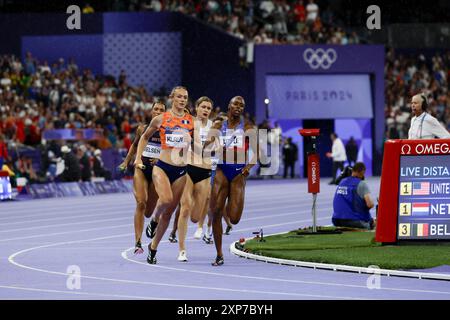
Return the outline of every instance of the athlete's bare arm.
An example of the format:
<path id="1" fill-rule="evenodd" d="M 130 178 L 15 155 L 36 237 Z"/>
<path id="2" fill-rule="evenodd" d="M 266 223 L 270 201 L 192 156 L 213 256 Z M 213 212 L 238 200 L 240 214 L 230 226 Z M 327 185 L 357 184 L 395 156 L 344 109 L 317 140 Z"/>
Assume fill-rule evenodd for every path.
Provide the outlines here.
<path id="1" fill-rule="evenodd" d="M 126 157 L 122 163 L 119 167 L 124 168 L 128 167 L 129 164 L 135 155 L 137 150 L 137 147 L 141 136 L 144 130 L 145 126 L 141 124 L 142 125 L 139 125 L 136 131 L 136 135 L 132 145 L 131 146 L 128 152 Z"/>
<path id="2" fill-rule="evenodd" d="M 225 114 L 221 113 L 213 120 L 213 123 L 209 131 L 208 136 L 203 148 L 206 150 L 206 147 L 209 147 L 207 152 L 215 151 L 219 151 L 220 147 L 219 143 L 215 143 L 214 145 L 210 145 L 213 143 L 219 141 L 220 133 L 219 129 L 220 130 L 223 126 L 223 122 L 227 120 L 227 116 Z"/>
<path id="3" fill-rule="evenodd" d="M 137 154 L 142 154 L 145 147 L 147 143 L 150 138 L 160 127 L 162 123 L 163 115 L 164 114 L 162 114 L 152 119 L 152 120 L 150 124 L 145 131 L 140 137 L 137 149 Z M 142 166 L 142 161 L 140 157 L 136 157 L 134 164 L 136 167 L 137 165 Z"/>
<path id="4" fill-rule="evenodd" d="M 201 125 L 201 121 L 197 120 L 194 120 L 193 140 L 192 141 L 192 150 L 193 150 L 195 154 L 200 155 L 202 154 L 203 146 L 199 132 L 200 132 Z"/>

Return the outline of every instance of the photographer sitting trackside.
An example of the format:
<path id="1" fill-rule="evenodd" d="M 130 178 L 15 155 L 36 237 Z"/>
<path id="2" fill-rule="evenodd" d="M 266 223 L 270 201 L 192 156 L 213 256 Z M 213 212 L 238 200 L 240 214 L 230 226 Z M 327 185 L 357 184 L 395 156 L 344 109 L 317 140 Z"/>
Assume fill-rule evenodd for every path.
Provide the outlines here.
<path id="1" fill-rule="evenodd" d="M 332 219 L 333 225 L 340 227 L 344 227 L 370 229 L 374 229 L 374 221 L 371 216 L 369 210 L 375 206 L 370 196 L 370 192 L 367 184 L 364 180 L 364 176 L 366 169 L 365 165 L 361 162 L 357 162 L 352 169 L 351 176 L 342 179 L 338 186 L 334 197 L 333 206 L 334 211 Z"/>

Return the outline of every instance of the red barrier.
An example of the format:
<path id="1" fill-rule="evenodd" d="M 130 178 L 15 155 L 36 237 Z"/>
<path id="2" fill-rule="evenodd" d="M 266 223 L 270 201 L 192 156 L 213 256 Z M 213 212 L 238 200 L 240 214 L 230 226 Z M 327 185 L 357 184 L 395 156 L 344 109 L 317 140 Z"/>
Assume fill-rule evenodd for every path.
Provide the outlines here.
<path id="1" fill-rule="evenodd" d="M 308 166 L 307 164 L 308 172 L 308 193 L 320 193 L 320 159 L 319 154 L 315 153 L 308 155 Z"/>

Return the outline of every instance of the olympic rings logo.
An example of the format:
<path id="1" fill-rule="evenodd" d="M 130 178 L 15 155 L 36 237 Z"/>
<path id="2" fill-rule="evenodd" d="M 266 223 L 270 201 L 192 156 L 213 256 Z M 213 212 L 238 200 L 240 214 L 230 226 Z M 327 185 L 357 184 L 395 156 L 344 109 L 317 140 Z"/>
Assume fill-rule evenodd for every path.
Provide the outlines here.
<path id="1" fill-rule="evenodd" d="M 337 60 L 337 53 L 334 49 L 330 48 L 326 50 L 320 48 L 316 50 L 309 48 L 304 51 L 303 56 L 305 62 L 313 69 L 323 68 L 324 69 L 329 69 L 333 63 Z"/>

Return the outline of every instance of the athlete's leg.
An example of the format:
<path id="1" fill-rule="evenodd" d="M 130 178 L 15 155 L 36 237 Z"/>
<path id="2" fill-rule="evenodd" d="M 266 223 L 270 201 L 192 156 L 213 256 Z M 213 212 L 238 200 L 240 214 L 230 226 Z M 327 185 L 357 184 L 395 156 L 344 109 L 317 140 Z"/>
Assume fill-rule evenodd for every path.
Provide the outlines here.
<path id="1" fill-rule="evenodd" d="M 133 184 L 133 189 L 134 195 L 136 202 L 136 206 L 134 218 L 135 239 L 136 243 L 141 240 L 141 238 L 144 226 L 144 215 L 146 211 L 147 206 L 148 192 L 148 183 L 142 170 L 136 168 L 134 173 Z"/>
<path id="2" fill-rule="evenodd" d="M 152 238 L 154 237 L 159 220 L 161 214 L 167 209 L 171 202 L 173 198 L 170 182 L 168 177 L 164 170 L 159 167 L 155 165 L 152 171 L 152 179 L 155 190 L 158 196 L 156 207 L 152 215 L 151 220 L 146 229 L 146 233 L 147 237 Z"/>
<path id="3" fill-rule="evenodd" d="M 230 185 L 230 195 L 228 199 L 227 214 L 229 218 L 231 223 L 235 225 L 240 221 L 242 215 L 244 204 L 245 192 L 246 178 L 241 174 L 240 174 L 234 178 Z"/>
<path id="4" fill-rule="evenodd" d="M 173 223 L 172 230 L 169 236 L 169 241 L 173 243 L 175 243 L 177 242 L 176 233 L 178 229 L 178 223 L 181 211 L 181 205 L 178 205 L 175 215 L 174 221 Z"/>
<path id="5" fill-rule="evenodd" d="M 198 228 L 203 228 L 204 223 L 207 215 L 208 215 L 209 209 L 211 188 L 209 188 L 209 193 L 205 202 L 205 204 L 204 208 L 201 213 L 201 215 L 198 222 Z"/>
<path id="6" fill-rule="evenodd" d="M 213 215 L 213 232 L 214 240 L 218 257 L 223 257 L 222 246 L 222 235 L 223 231 L 222 226 L 222 216 L 228 194 L 229 184 L 227 179 L 221 170 L 217 168 L 214 184 L 212 191 L 211 198 L 211 208 Z"/>
<path id="7" fill-rule="evenodd" d="M 229 219 L 228 212 L 230 210 L 224 210 L 223 214 L 223 218 L 227 225 L 227 226 L 231 226 L 230 217 Z M 229 207 L 229 205 L 226 206 Z"/>
<path id="8" fill-rule="evenodd" d="M 207 198 L 205 202 L 205 205 L 199 220 L 198 223 L 197 231 L 196 231 L 194 236 L 195 238 L 200 239 L 202 234 L 203 234 L 203 226 L 205 221 L 206 215 L 210 212 L 209 207 L 210 199 L 211 187 L 209 187 L 208 197 Z M 211 223 L 211 218 L 210 220 L 208 216 L 208 229 L 206 233 L 205 231 L 205 236 L 210 237 L 211 231 L 210 233 Z"/>
<path id="9" fill-rule="evenodd" d="M 226 224 L 227 225 L 226 230 L 224 234 L 229 235 L 229 234 L 232 229 L 232 225 L 230 221 L 230 219 L 228 215 L 230 203 L 231 202 L 227 201 L 226 206 L 223 211 L 223 218 Z"/>
<path id="10" fill-rule="evenodd" d="M 202 217 L 204 218 L 204 213 L 209 199 L 210 193 L 211 188 L 209 179 L 204 179 L 194 185 L 194 190 L 193 194 L 194 206 L 192 211 L 191 209 L 191 222 L 195 223 L 199 222 Z"/>
<path id="11" fill-rule="evenodd" d="M 185 187 L 182 195 L 180 204 L 181 208 L 180 216 L 178 222 L 178 235 L 179 251 L 186 250 L 185 245 L 185 241 L 187 233 L 188 223 L 189 217 L 194 204 L 193 191 L 194 193 L 194 186 L 192 181 L 189 175 L 187 174 Z"/>
<path id="12" fill-rule="evenodd" d="M 156 192 L 153 182 L 148 182 L 147 202 L 146 206 L 145 215 L 146 218 L 150 218 L 152 215 L 157 203 L 158 198 L 158 194 Z"/>
<path id="13" fill-rule="evenodd" d="M 151 243 L 151 249 L 156 250 L 170 222 L 170 219 L 176 207 L 179 203 L 186 181 L 186 175 L 174 181 L 170 188 L 166 190 L 170 196 L 170 199 L 167 195 L 162 201 L 161 199 L 161 195 L 159 191 L 165 190 L 165 187 L 170 186 L 168 178 L 162 170 L 156 171 L 158 176 L 155 180 L 155 169 L 160 169 L 155 166 L 154 171 L 153 179 L 157 192 L 160 197 L 155 213 L 160 215 L 158 226 L 156 230 L 156 234 Z M 164 185 L 166 183 L 167 181 L 167 185 Z M 158 183 L 162 183 L 161 185 Z M 163 208 L 162 210 L 159 208 Z"/>

